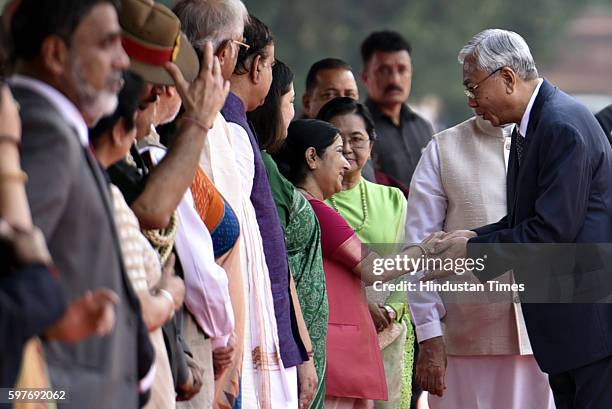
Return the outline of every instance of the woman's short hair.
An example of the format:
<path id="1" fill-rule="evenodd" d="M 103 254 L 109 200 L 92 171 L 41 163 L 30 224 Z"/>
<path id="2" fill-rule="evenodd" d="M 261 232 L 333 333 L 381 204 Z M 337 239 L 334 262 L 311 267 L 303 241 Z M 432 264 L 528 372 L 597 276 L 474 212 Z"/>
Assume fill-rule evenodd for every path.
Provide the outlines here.
<path id="1" fill-rule="evenodd" d="M 328 122 L 333 118 L 337 116 L 352 114 L 356 114 L 362 118 L 364 122 L 366 131 L 368 134 L 370 141 L 375 141 L 376 139 L 375 125 L 371 115 L 367 107 L 361 103 L 350 97 L 337 97 L 327 102 L 321 109 L 318 114 L 317 119 Z"/>
<path id="2" fill-rule="evenodd" d="M 270 89 L 266 97 L 264 104 L 253 111 L 247 114 L 249 119 L 252 123 L 259 142 L 260 149 L 264 149 L 270 152 L 275 152 L 280 148 L 285 131 L 282 119 L 281 106 L 281 98 L 290 91 L 294 78 L 294 74 L 288 66 L 278 59 L 273 67 L 273 78 Z"/>

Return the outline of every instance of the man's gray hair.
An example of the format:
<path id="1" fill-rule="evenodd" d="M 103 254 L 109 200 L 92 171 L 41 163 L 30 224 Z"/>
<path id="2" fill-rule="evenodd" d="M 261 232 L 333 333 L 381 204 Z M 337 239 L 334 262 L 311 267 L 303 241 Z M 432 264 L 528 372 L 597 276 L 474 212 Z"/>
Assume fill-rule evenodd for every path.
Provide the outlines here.
<path id="1" fill-rule="evenodd" d="M 182 29 L 193 46 L 197 49 L 202 50 L 206 42 L 209 41 L 213 44 L 213 50 L 217 50 L 220 45 L 224 41 L 241 34 L 248 19 L 248 12 L 244 4 L 239 0 L 179 0 L 173 8 L 173 12 L 177 15 L 181 22 Z"/>
<path id="2" fill-rule="evenodd" d="M 537 69 L 528 45 L 520 35 L 514 32 L 500 29 L 487 29 L 475 35 L 459 52 L 458 59 L 461 64 L 469 57 L 473 57 L 480 69 L 490 73 L 502 67 L 509 67 L 514 71 L 524 80 L 532 80 L 539 77 Z"/>

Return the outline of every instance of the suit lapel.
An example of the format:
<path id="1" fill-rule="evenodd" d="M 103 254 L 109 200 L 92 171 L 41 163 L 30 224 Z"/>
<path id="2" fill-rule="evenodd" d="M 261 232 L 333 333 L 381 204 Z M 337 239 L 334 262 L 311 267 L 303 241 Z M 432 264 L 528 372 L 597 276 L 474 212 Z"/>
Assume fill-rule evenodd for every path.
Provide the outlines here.
<path id="1" fill-rule="evenodd" d="M 537 126 L 543 106 L 548 98 L 557 91 L 557 88 L 544 79 L 537 96 L 532 107 L 525 137 L 526 137 L 529 142 L 532 136 L 533 136 L 533 132 Z M 525 152 L 526 153 L 529 147 L 527 145 Z"/>
<path id="2" fill-rule="evenodd" d="M 537 136 L 534 132 L 537 126 L 543 106 L 548 98 L 557 91 L 557 88 L 544 79 L 531 110 L 525 138 L 526 145 L 523 154 L 523 165 L 519 168 L 516 156 L 516 150 L 515 141 L 513 140 L 511 145 L 507 183 L 508 214 L 510 226 L 515 226 L 516 222 L 516 213 L 520 191 L 520 182 L 525 175 L 526 161 L 531 146 L 534 145 L 534 140 Z"/>
<path id="3" fill-rule="evenodd" d="M 103 175 L 99 164 L 88 147 L 83 147 L 83 153 L 94 178 L 96 183 L 96 187 L 100 194 L 106 212 L 110 222 L 110 227 L 113 238 L 115 248 L 120 259 L 120 264 L 125 288 L 132 305 L 136 307 L 137 297 L 133 290 L 133 288 L 125 270 L 125 267 L 121 249 L 119 236 L 116 228 L 112 200 L 110 196 L 109 185 Z"/>
<path id="4" fill-rule="evenodd" d="M 86 147 L 83 147 L 78 135 L 77 131 L 73 126 L 68 125 L 76 141 L 81 148 L 87 164 L 93 176 L 107 215 L 109 218 L 111 232 L 116 250 L 119 259 L 123 282 L 131 304 L 139 311 L 139 306 L 138 301 L 126 273 L 118 234 L 116 229 L 113 208 L 111 205 L 108 184 L 105 180 L 97 161 Z M 61 114 L 51 102 L 45 97 L 27 87 L 12 84 L 11 89 L 15 96 L 19 95 L 23 99 L 32 98 L 33 102 L 44 104 L 45 110 L 61 117 Z"/>

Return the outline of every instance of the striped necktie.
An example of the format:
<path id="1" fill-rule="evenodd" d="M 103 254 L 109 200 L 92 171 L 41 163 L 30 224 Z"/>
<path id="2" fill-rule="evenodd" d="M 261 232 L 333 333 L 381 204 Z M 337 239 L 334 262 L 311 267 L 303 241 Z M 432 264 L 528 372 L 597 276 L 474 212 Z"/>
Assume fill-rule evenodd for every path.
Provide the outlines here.
<path id="1" fill-rule="evenodd" d="M 526 144 L 524 136 L 519 131 L 517 126 L 515 126 L 512 134 L 512 138 L 514 141 L 516 148 L 517 158 L 519 166 L 521 165 L 522 159 L 526 146 Z"/>

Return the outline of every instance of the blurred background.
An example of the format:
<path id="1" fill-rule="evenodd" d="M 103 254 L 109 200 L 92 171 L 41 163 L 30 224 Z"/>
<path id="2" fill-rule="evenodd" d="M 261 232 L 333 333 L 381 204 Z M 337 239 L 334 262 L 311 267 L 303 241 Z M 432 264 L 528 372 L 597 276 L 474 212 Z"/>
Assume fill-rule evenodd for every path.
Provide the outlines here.
<path id="1" fill-rule="evenodd" d="M 392 29 L 404 35 L 412 44 L 413 75 L 412 90 L 408 104 L 432 121 L 436 130 L 442 130 L 466 119 L 471 115 L 463 93 L 461 68 L 456 59 L 459 50 L 477 31 L 493 27 L 509 29 L 520 33 L 530 46 L 541 74 L 567 92 L 577 97 L 595 112 L 612 102 L 612 0 L 380 0 L 376 1 L 324 0 L 289 1 L 284 0 L 243 0 L 249 11 L 270 26 L 275 36 L 276 56 L 290 66 L 296 74 L 296 112 L 301 112 L 301 101 L 306 73 L 313 62 L 326 57 L 339 57 L 350 63 L 358 80 L 361 67 L 359 52 L 361 41 L 373 30 Z M 160 0 L 171 7 L 174 0 Z M 365 93 L 360 83 L 361 100 L 365 98 Z M 0 6 L 4 6 L 5 0 L 0 0 Z"/>
<path id="2" fill-rule="evenodd" d="M 474 34 L 483 29 L 493 27 L 509 29 L 520 33 L 530 46 L 541 74 L 566 91 L 579 98 L 595 112 L 612 102 L 612 0 L 380 0 L 376 1 L 326 0 L 291 1 L 283 0 L 243 0 L 249 11 L 270 26 L 275 36 L 276 55 L 296 72 L 296 111 L 301 112 L 301 101 L 306 73 L 313 62 L 329 56 L 342 58 L 351 64 L 357 78 L 361 70 L 360 44 L 370 31 L 381 29 L 393 29 L 404 35 L 412 43 L 413 75 L 412 89 L 409 104 L 432 120 L 437 130 L 444 129 L 470 117 L 462 87 L 462 73 L 456 57 L 459 50 Z M 364 99 L 365 93 L 360 83 L 360 96 Z M 173 0 L 165 0 L 166 5 L 171 5 Z"/>

